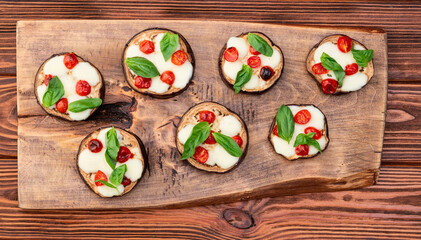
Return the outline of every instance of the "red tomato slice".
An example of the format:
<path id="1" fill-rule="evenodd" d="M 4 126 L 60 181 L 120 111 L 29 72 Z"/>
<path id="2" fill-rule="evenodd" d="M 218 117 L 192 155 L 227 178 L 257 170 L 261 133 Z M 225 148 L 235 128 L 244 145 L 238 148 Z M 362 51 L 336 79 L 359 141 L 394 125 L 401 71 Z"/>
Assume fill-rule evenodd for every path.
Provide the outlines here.
<path id="1" fill-rule="evenodd" d="M 279 137 L 278 133 L 278 129 L 276 124 L 273 129 L 273 134 L 274 134 Z"/>
<path id="2" fill-rule="evenodd" d="M 76 85 L 76 93 L 80 96 L 87 96 L 91 91 L 91 87 L 89 83 L 87 81 L 83 80 L 79 80 Z"/>
<path id="3" fill-rule="evenodd" d="M 88 144 L 88 147 L 91 152 L 96 153 L 100 152 L 102 150 L 103 146 L 100 140 L 96 139 L 91 139 Z"/>
<path id="4" fill-rule="evenodd" d="M 250 53 L 254 55 L 258 55 L 261 53 L 257 51 L 251 46 L 249 48 Z"/>
<path id="5" fill-rule="evenodd" d="M 238 147 L 242 147 L 243 142 L 242 138 L 238 135 L 232 137 L 235 142 L 240 146 Z"/>
<path id="6" fill-rule="evenodd" d="M 256 68 L 260 66 L 261 65 L 261 61 L 260 57 L 256 56 L 250 56 L 252 57 L 248 58 L 247 63 L 251 68 Z"/>
<path id="7" fill-rule="evenodd" d="M 124 146 L 120 146 L 120 147 L 116 160 L 121 163 L 123 163 L 130 159 L 134 157 L 134 156 L 128 148 Z"/>
<path id="8" fill-rule="evenodd" d="M 47 87 L 49 83 L 49 81 L 54 77 L 50 74 L 47 74 L 49 75 L 45 75 L 44 79 L 44 83 Z"/>
<path id="9" fill-rule="evenodd" d="M 214 122 L 216 117 L 214 113 L 210 111 L 204 110 L 199 113 L 199 117 L 201 122 L 206 121 L 210 124 Z"/>
<path id="10" fill-rule="evenodd" d="M 313 127 L 307 127 L 304 131 L 305 134 L 307 134 L 311 132 L 317 133 L 312 137 L 316 140 L 320 139 L 322 136 L 322 132 L 319 130 Z"/>
<path id="11" fill-rule="evenodd" d="M 338 86 L 338 82 L 334 79 L 324 79 L 321 83 L 323 91 L 326 94 L 334 94 L 336 91 Z"/>
<path id="12" fill-rule="evenodd" d="M 294 121 L 298 124 L 304 124 L 308 123 L 311 119 L 311 114 L 308 110 L 304 109 L 296 113 L 296 115 L 294 117 Z"/>
<path id="13" fill-rule="evenodd" d="M 213 133 L 215 132 L 212 130 L 211 130 L 210 134 L 206 140 L 205 139 L 204 143 L 209 144 L 216 144 L 216 141 L 212 134 Z"/>
<path id="14" fill-rule="evenodd" d="M 209 155 L 208 151 L 204 148 L 200 146 L 198 146 L 197 148 L 196 146 L 195 152 L 193 156 L 197 161 L 201 163 L 205 163 L 208 159 Z"/>
<path id="15" fill-rule="evenodd" d="M 348 38 L 350 37 L 343 36 L 339 38 L 337 42 L 337 46 L 338 48 L 341 52 L 346 53 L 350 51 L 352 47 L 352 39 Z"/>
<path id="16" fill-rule="evenodd" d="M 176 65 L 180 65 L 184 64 L 184 61 L 185 63 L 187 59 L 187 55 L 184 51 L 180 50 L 177 50 L 179 51 L 174 52 L 171 58 L 171 62 Z"/>
<path id="17" fill-rule="evenodd" d="M 135 83 L 134 83 L 137 88 L 142 88 L 146 89 L 150 87 L 151 86 L 151 82 L 152 82 L 151 78 L 144 78 L 140 76 L 137 76 L 135 79 Z"/>
<path id="18" fill-rule="evenodd" d="M 101 171 L 99 169 L 98 171 L 95 175 L 94 179 L 95 181 L 100 180 L 102 180 L 106 182 L 108 181 L 107 175 Z M 95 185 L 98 186 L 103 186 L 104 184 L 100 182 L 95 182 Z"/>
<path id="19" fill-rule="evenodd" d="M 357 63 L 354 63 L 346 65 L 345 70 L 345 74 L 348 75 L 352 75 L 358 72 L 358 68 L 359 68 Z"/>
<path id="20" fill-rule="evenodd" d="M 56 104 L 56 108 L 59 112 L 64 113 L 67 111 L 68 107 L 68 102 L 67 98 L 63 98 L 59 100 Z"/>
<path id="21" fill-rule="evenodd" d="M 150 53 L 154 52 L 154 43 L 148 40 L 144 40 L 139 44 L 139 48 L 140 50 L 141 51 L 146 54 L 150 54 Z"/>
<path id="22" fill-rule="evenodd" d="M 298 145 L 295 149 L 296 154 L 300 156 L 303 156 L 308 155 L 309 151 L 309 146 L 307 145 Z"/>
<path id="23" fill-rule="evenodd" d="M 172 85 L 173 84 L 175 80 L 175 76 L 173 72 L 171 71 L 166 71 L 162 73 L 160 77 L 161 81 L 168 84 L 168 85 Z"/>
<path id="24" fill-rule="evenodd" d="M 318 64 L 313 65 L 312 69 L 315 74 L 326 74 L 330 71 L 326 69 L 322 66 L 322 64 L 320 63 L 316 63 Z"/>
<path id="25" fill-rule="evenodd" d="M 122 182 L 120 183 L 124 186 L 126 186 L 130 184 L 131 182 L 131 180 L 125 176 L 124 175 Z"/>
<path id="26" fill-rule="evenodd" d="M 229 62 L 233 62 L 237 61 L 237 60 L 239 56 L 237 49 L 235 47 L 231 47 L 227 49 L 226 49 L 224 53 L 224 59 Z"/>
<path id="27" fill-rule="evenodd" d="M 63 62 L 66 67 L 66 68 L 71 69 L 72 69 L 78 64 L 78 60 L 75 54 L 73 53 L 66 53 L 64 57 Z"/>

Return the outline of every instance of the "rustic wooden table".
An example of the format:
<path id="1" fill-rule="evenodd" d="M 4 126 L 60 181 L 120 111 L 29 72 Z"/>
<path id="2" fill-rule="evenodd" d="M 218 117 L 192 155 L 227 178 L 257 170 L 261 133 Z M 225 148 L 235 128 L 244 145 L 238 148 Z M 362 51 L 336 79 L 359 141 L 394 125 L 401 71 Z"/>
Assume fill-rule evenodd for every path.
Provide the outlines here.
<path id="1" fill-rule="evenodd" d="M 296 1 L 288 2 L 266 1 L 262 2 L 229 0 L 225 2 L 211 1 L 154 1 L 140 2 L 115 0 L 96 3 L 91 2 L 65 1 L 51 3 L 40 1 L 0 1 L 0 100 L 2 104 L 0 114 L 0 238 L 11 239 L 72 239 L 85 237 L 92 239 L 115 238 L 122 239 L 141 238 L 225 239 L 258 238 L 262 239 L 297 238 L 343 238 L 398 239 L 421 238 L 421 40 L 421 1 L 376 1 L 366 2 L 355 0 L 340 2 Z M 18 209 L 17 198 L 16 62 L 15 42 L 16 21 L 24 19 L 203 19 L 331 26 L 366 26 L 383 28 L 388 32 L 389 70 L 388 110 L 381 170 L 377 185 L 359 190 L 331 193 L 305 194 L 293 196 L 244 201 L 238 203 L 180 209 L 83 211 L 31 211 Z"/>

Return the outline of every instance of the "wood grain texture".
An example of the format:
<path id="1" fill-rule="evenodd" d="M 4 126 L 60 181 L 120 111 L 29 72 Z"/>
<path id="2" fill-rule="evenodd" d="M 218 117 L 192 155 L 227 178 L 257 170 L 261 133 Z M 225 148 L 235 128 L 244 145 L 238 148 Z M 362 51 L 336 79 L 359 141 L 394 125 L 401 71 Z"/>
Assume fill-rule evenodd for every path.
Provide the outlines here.
<path id="1" fill-rule="evenodd" d="M 124 21 L 33 21 L 18 23 L 18 77 L 18 115 L 19 203 L 22 208 L 103 208 L 154 207 L 195 203 L 205 204 L 268 196 L 357 188 L 373 184 L 377 177 L 382 145 L 385 113 L 387 78 L 386 34 L 364 29 L 326 29 L 264 24 L 212 22 Z M 74 51 L 98 67 L 103 74 L 106 85 L 105 104 L 116 103 L 115 99 L 133 99 L 136 105 L 129 111 L 122 113 L 133 118 L 127 128 L 141 138 L 149 152 L 149 171 L 130 194 L 112 200 L 99 198 L 88 191 L 75 172 L 74 158 L 75 150 L 82 138 L 91 131 L 93 125 L 106 126 L 104 122 L 93 117 L 90 121 L 75 123 L 64 122 L 42 113 L 34 98 L 32 77 L 42 59 L 38 56 L 49 56 L 56 52 Z M 132 91 L 124 92 L 125 81 L 121 69 L 121 54 L 127 40 L 141 30 L 152 27 L 165 27 L 182 33 L 189 42 L 194 52 L 197 63 L 193 83 L 183 94 L 168 100 L 156 99 L 137 94 Z M 174 145 L 175 127 L 181 116 L 189 107 L 203 101 L 216 101 L 236 112 L 244 119 L 248 127 L 250 139 L 247 156 L 235 170 L 223 175 L 211 174 L 193 168 L 180 160 Z M 263 31 L 281 47 L 287 63 L 303 63 L 286 65 L 281 79 L 277 85 L 263 95 L 234 94 L 220 79 L 217 71 L 218 51 L 230 37 L 246 31 Z M 338 31 L 362 42 L 368 47 L 374 49 L 376 65 L 375 75 L 368 85 L 360 91 L 338 97 L 324 95 L 306 71 L 305 62 L 309 49 L 321 39 Z M 281 103 L 290 104 L 313 104 L 319 107 L 327 117 L 331 141 L 327 150 L 320 155 L 309 160 L 288 162 L 274 152 L 267 139 L 270 125 Z M 62 184 L 48 188 L 42 187 L 58 181 Z M 300 36 L 293 45 L 290 41 L 293 35 Z M 48 30 L 54 37 L 44 37 Z M 306 93 L 309 99 L 302 98 L 302 93 Z M 70 40 L 67 35 L 79 36 Z M 51 172 L 52 161 L 56 170 Z"/>
<path id="2" fill-rule="evenodd" d="M 388 33 L 388 40 L 389 76 L 393 79 L 405 79 L 405 81 L 420 81 L 421 63 L 417 60 L 421 58 L 421 31 L 418 27 L 421 23 L 421 3 L 417 1 L 344 1 L 340 2 L 304 1 L 248 1 L 248 2 L 232 0 L 228 1 L 177 1 L 151 0 L 146 4 L 142 1 L 131 1 L 109 0 L 92 3 L 77 1 L 58 1 L 53 3 L 46 1 L 0 1 L 0 16 L 2 20 L 0 24 L 0 53 L 0 74 L 12 74 L 16 73 L 15 62 L 15 25 L 17 20 L 32 19 L 187 19 L 192 20 L 203 19 L 207 20 L 211 19 L 229 21 L 240 21 L 285 24 L 297 24 L 331 26 L 378 27 L 385 29 Z"/>

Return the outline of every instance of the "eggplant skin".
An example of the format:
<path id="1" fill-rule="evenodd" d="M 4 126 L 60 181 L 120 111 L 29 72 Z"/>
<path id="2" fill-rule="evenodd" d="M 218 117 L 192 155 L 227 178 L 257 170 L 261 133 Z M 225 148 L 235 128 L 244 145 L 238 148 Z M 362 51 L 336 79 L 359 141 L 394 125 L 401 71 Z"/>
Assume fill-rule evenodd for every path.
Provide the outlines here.
<path id="1" fill-rule="evenodd" d="M 34 85 L 34 95 L 37 101 L 37 102 L 46 113 L 52 116 L 54 116 L 68 121 L 75 122 L 81 122 L 78 120 L 74 120 L 70 118 L 67 114 L 61 113 L 53 109 L 51 109 L 44 107 L 41 101 L 43 100 L 39 99 L 38 100 L 37 88 L 39 85 L 38 76 L 47 61 L 53 58 L 53 57 L 60 56 L 67 54 L 69 52 L 64 52 L 60 53 L 54 54 L 44 61 L 39 68 L 35 76 Z M 102 74 L 97 67 L 90 62 L 84 59 L 75 53 L 73 52 L 78 59 L 80 59 L 84 62 L 86 62 L 96 69 L 100 77 L 100 81 L 101 87 L 99 91 L 99 98 L 104 99 L 105 91 L 105 86 Z M 101 106 L 100 107 L 94 108 L 91 112 L 88 118 L 81 121 L 85 121 L 89 119 Z"/>
<path id="2" fill-rule="evenodd" d="M 156 28 L 151 28 L 145 29 L 141 31 L 136 34 L 126 43 L 122 54 L 122 58 L 121 62 L 125 78 L 129 86 L 137 92 L 146 95 L 156 98 L 163 99 L 174 97 L 184 92 L 188 88 L 191 83 L 195 73 L 195 59 L 193 51 L 190 45 L 184 36 L 178 32 L 170 29 L 164 28 L 160 28 L 154 27 Z M 191 59 L 191 63 L 193 67 L 193 72 L 191 77 L 189 81 L 184 88 L 177 91 L 173 93 L 165 93 L 161 94 L 148 91 L 141 91 L 135 87 L 130 78 L 130 73 L 128 68 L 125 63 L 125 55 L 126 51 L 133 39 L 134 39 L 139 35 L 147 31 L 151 31 L 154 30 L 158 30 L 167 31 L 174 34 L 178 34 L 179 38 L 186 45 L 187 53 Z"/>
<path id="3" fill-rule="evenodd" d="M 276 78 L 271 85 L 264 89 L 259 91 L 251 91 L 251 89 L 245 91 L 241 89 L 241 93 L 252 94 L 257 95 L 265 93 L 267 91 L 273 87 L 280 79 L 282 75 L 284 68 L 285 63 L 284 56 L 284 55 L 281 48 L 275 44 L 273 42 L 270 38 L 263 33 L 261 32 L 254 31 L 252 32 L 248 32 L 242 33 L 236 36 L 237 37 L 241 37 L 248 34 L 248 33 L 252 33 L 260 35 L 262 35 L 267 38 L 270 42 L 271 45 L 279 50 L 282 58 L 281 59 L 282 65 L 280 73 L 278 78 Z M 226 78 L 223 71 L 222 67 L 223 57 L 224 53 L 227 48 L 227 44 L 225 43 L 219 54 L 218 63 L 218 71 L 221 79 L 223 80 L 224 84 L 234 91 L 233 84 L 230 83 Z"/>
<path id="4" fill-rule="evenodd" d="M 312 155 L 308 155 L 300 157 L 294 159 L 290 159 L 280 154 L 275 151 L 274 143 L 272 141 L 273 130 L 276 124 L 276 114 L 275 117 L 272 122 L 269 130 L 268 139 L 272 146 L 273 150 L 275 153 L 275 154 L 279 155 L 288 160 L 291 161 L 299 159 L 307 159 L 315 157 L 319 155 L 321 153 L 319 152 L 315 153 L 317 154 Z M 327 139 L 326 145 L 324 149 L 322 149 L 322 152 L 326 150 L 327 149 L 330 142 L 328 127 L 328 121 L 323 111 L 322 111 L 316 106 L 312 104 L 287 104 L 284 106 L 301 106 L 303 107 L 312 106 L 320 110 L 320 112 L 324 115 L 325 121 L 325 135 Z"/>
<path id="5" fill-rule="evenodd" d="M 211 166 L 204 164 L 200 163 L 192 157 L 188 158 L 187 161 L 193 166 L 197 168 L 208 172 L 219 173 L 225 173 L 230 171 L 240 164 L 246 156 L 247 154 L 249 143 L 249 138 L 247 126 L 242 118 L 238 114 L 226 107 L 216 102 L 212 101 L 206 101 L 195 105 L 189 108 L 183 115 L 175 131 L 175 143 L 178 151 L 182 156 L 182 152 L 178 145 L 182 145 L 178 140 L 178 133 L 184 126 L 183 121 L 185 117 L 190 117 L 190 112 L 195 110 L 197 107 L 208 104 L 214 105 L 220 109 L 224 110 L 225 113 L 233 115 L 238 117 L 244 128 L 245 133 L 246 137 L 246 141 L 243 141 L 244 146 L 243 153 L 236 164 L 231 167 L 227 169 L 223 169 L 216 165 L 215 166 Z"/>
<path id="6" fill-rule="evenodd" d="M 344 36 L 344 37 L 348 37 L 353 41 L 351 42 L 356 43 L 362 46 L 366 49 L 368 49 L 365 45 L 358 41 L 346 35 L 340 34 L 332 34 L 334 35 L 329 35 L 324 38 L 317 43 L 312 47 L 307 55 L 306 62 L 306 67 L 307 71 L 313 78 L 318 84 L 319 88 L 323 91 L 321 83 L 322 79 L 317 75 L 313 73 L 312 68 L 311 62 L 314 56 L 314 53 L 316 50 L 322 43 L 332 41 L 328 39 L 334 38 L 338 38 Z M 367 69 L 369 69 L 368 75 L 368 79 L 366 85 L 365 85 L 357 91 L 358 91 L 365 87 L 370 82 L 374 75 L 374 59 L 372 59 L 368 64 Z M 334 95 L 339 95 L 354 92 L 356 91 L 345 91 L 339 90 L 337 89 L 335 93 L 331 94 Z"/>
<path id="7" fill-rule="evenodd" d="M 124 195 L 128 194 L 137 184 L 143 177 L 145 175 L 146 169 L 149 169 L 149 164 L 148 155 L 144 145 L 140 138 L 135 134 L 131 132 L 121 128 L 117 127 L 114 126 L 115 129 L 122 131 L 134 137 L 136 140 L 139 146 L 141 152 L 142 158 L 143 167 L 142 174 L 141 178 L 125 187 L 124 190 L 123 194 L 117 196 L 109 197 L 104 197 L 100 195 L 97 191 L 93 189 L 90 182 L 88 182 L 86 178 L 83 176 L 81 172 L 82 170 L 79 168 L 78 161 L 80 153 L 85 149 L 83 146 L 86 141 L 91 138 L 93 134 L 98 132 L 102 130 L 103 129 L 113 127 L 113 126 L 106 126 L 104 127 L 98 128 L 98 129 L 92 132 L 88 135 L 82 140 L 77 152 L 76 159 L 76 168 L 79 174 L 79 175 L 83 180 L 86 185 L 97 195 L 102 198 L 108 198 L 121 197 Z"/>

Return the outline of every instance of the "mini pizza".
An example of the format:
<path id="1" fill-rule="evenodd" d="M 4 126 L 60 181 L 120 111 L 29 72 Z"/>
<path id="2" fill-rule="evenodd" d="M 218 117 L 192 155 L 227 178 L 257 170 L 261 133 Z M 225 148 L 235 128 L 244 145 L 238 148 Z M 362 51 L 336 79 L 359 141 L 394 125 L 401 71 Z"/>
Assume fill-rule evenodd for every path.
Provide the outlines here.
<path id="1" fill-rule="evenodd" d="M 260 93 L 270 88 L 280 79 L 283 68 L 283 55 L 281 49 L 272 42 L 267 36 L 262 33 L 256 32 L 242 33 L 236 37 L 231 37 L 222 49 L 219 58 L 219 72 L 221 77 L 227 85 L 233 88 L 236 93 L 241 92 Z"/>
<path id="2" fill-rule="evenodd" d="M 210 172 L 226 172 L 234 167 L 245 157 L 248 145 L 248 135 L 246 126 L 243 120 L 235 113 L 220 104 L 212 102 L 203 102 L 189 109 L 183 116 L 178 126 L 177 130 L 176 143 L 178 150 L 182 155 L 181 160 L 188 160 L 189 163 L 197 168 Z"/>
<path id="3" fill-rule="evenodd" d="M 123 195 L 131 191 L 143 175 L 147 161 L 146 151 L 142 142 L 136 135 L 120 128 L 109 127 L 96 130 L 83 139 L 80 145 L 77 157 L 77 168 L 82 178 L 91 189 L 101 197 L 110 197 Z"/>
<path id="4" fill-rule="evenodd" d="M 325 94 L 330 94 L 345 93 L 359 90 L 363 87 L 370 81 L 374 74 L 373 57 L 373 50 L 368 50 L 362 43 L 343 35 L 332 35 L 324 39 L 313 48 L 308 55 L 306 65 L 308 71 L 320 85 Z"/>
<path id="5" fill-rule="evenodd" d="M 40 106 L 49 114 L 71 121 L 79 121 L 84 120 L 94 113 L 97 108 L 101 105 L 104 92 L 104 86 L 102 76 L 98 69 L 90 63 L 73 53 L 64 53 L 54 55 L 48 59 L 42 64 L 37 73 L 35 79 L 35 95 Z"/>
<path id="6" fill-rule="evenodd" d="M 190 83 L 194 73 L 194 56 L 191 48 L 186 39 L 180 34 L 172 30 L 159 28 L 147 29 L 137 34 L 127 43 L 123 53 L 123 67 L 126 79 L 130 86 L 137 92 L 160 98 L 166 98 L 174 96 L 184 91 Z"/>
<path id="7" fill-rule="evenodd" d="M 300 158 L 310 158 L 315 156 L 325 150 L 329 143 L 327 122 L 324 114 L 318 108 L 313 105 L 282 105 L 279 109 L 270 129 L 269 136 L 269 140 L 277 153 L 289 160 L 294 160 Z"/>

